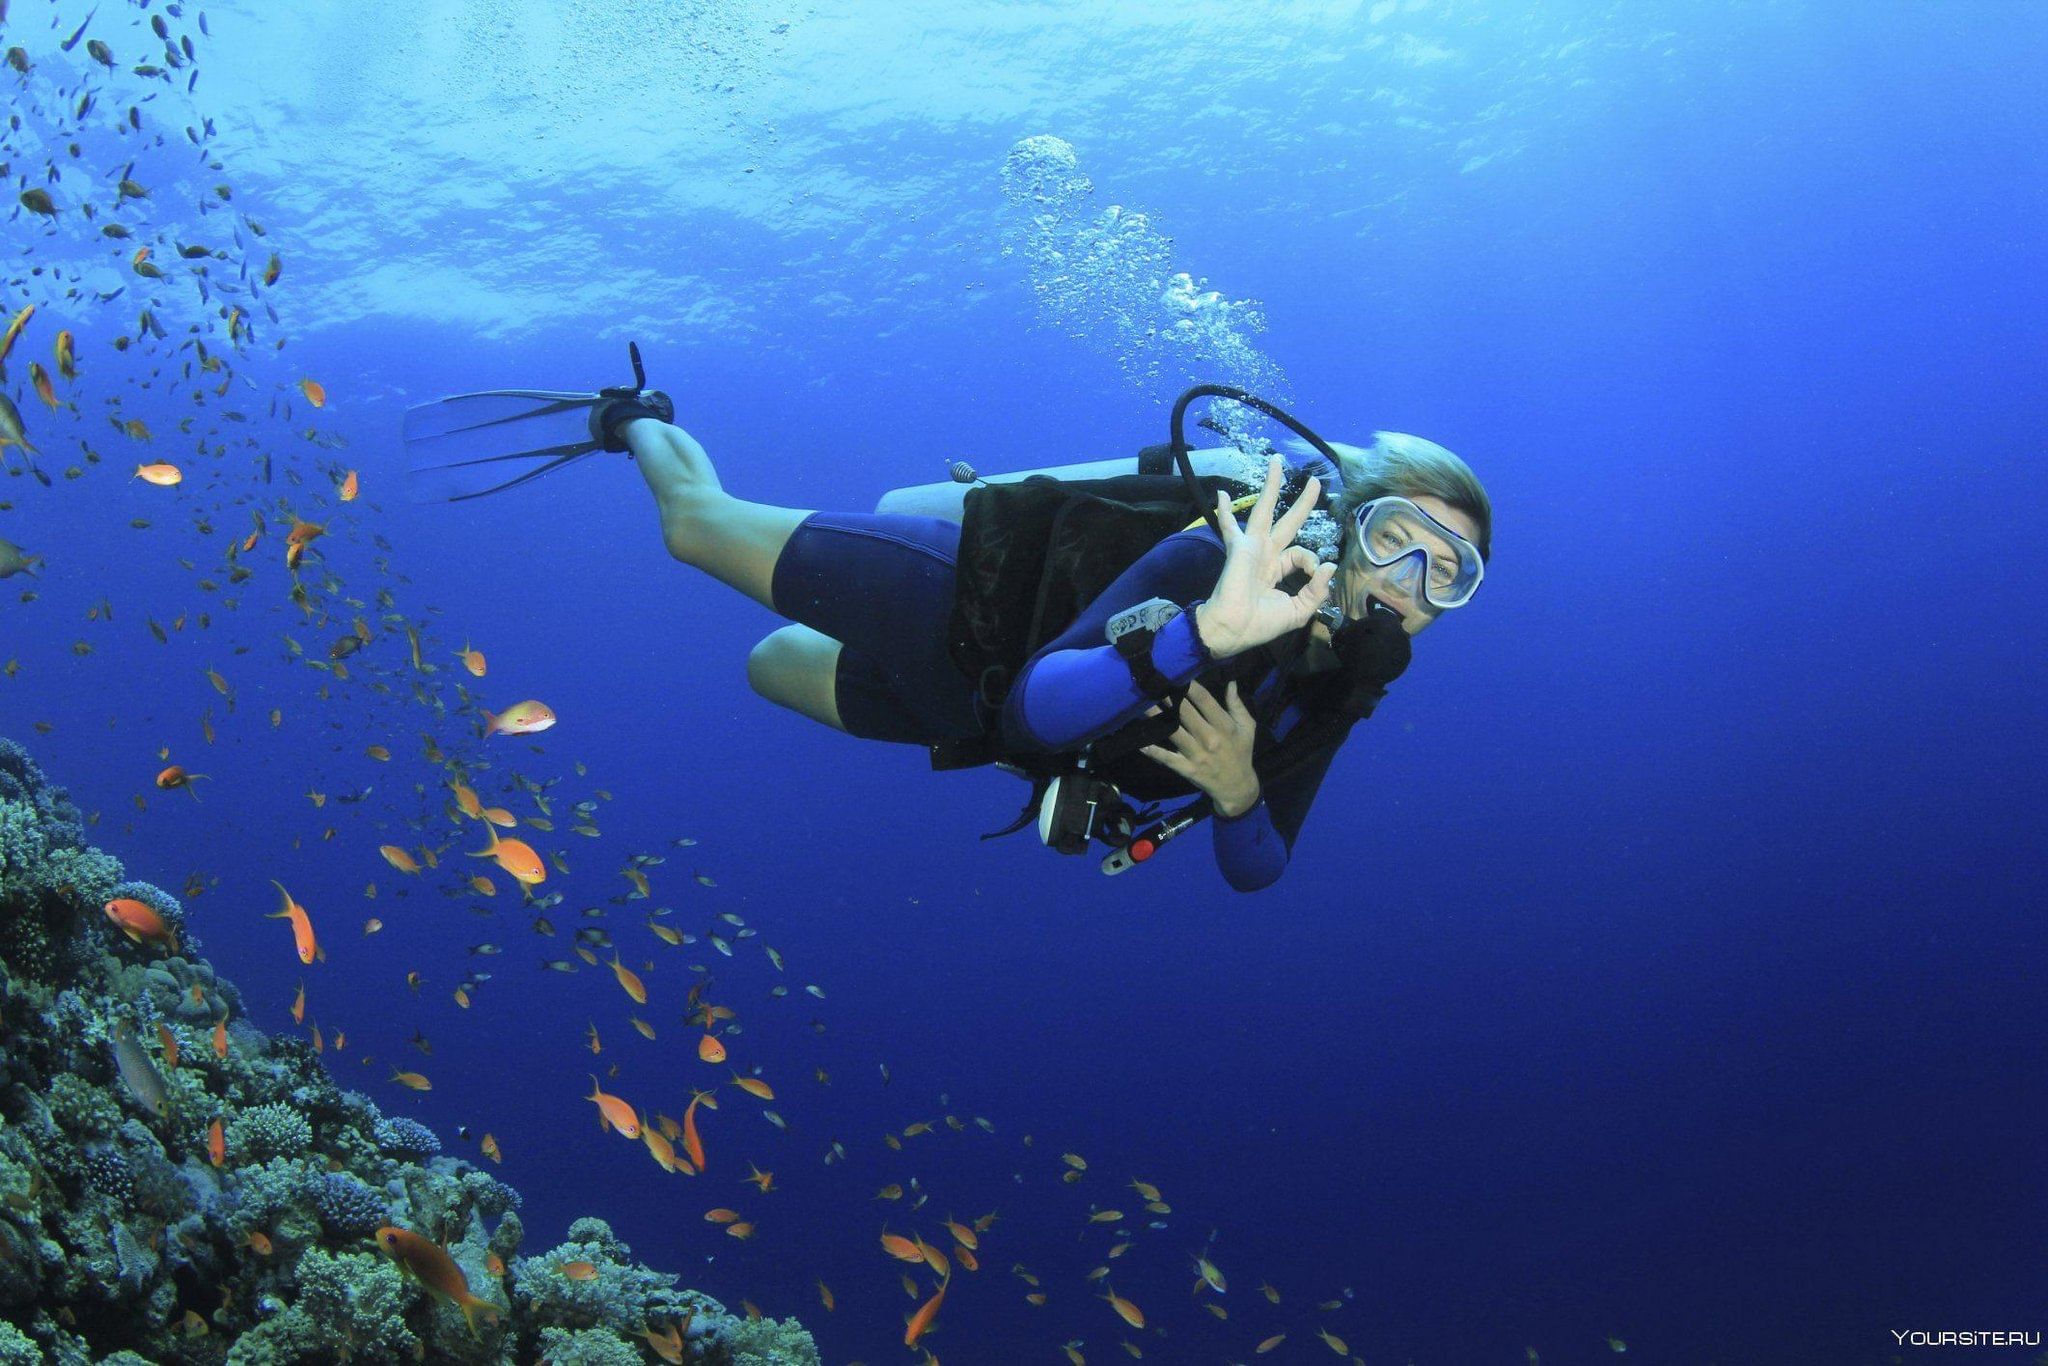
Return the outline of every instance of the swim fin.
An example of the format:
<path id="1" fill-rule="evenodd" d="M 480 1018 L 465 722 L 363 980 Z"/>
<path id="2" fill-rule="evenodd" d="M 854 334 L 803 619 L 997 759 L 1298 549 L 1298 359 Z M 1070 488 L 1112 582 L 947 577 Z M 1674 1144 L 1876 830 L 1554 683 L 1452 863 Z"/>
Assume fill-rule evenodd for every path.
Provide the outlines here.
<path id="1" fill-rule="evenodd" d="M 645 389 L 644 369 L 637 344 L 628 345 L 636 384 L 606 388 L 595 393 L 509 389 L 455 395 L 407 409 L 400 431 L 409 459 L 408 491 L 416 501 L 462 501 L 517 487 L 598 451 L 626 449 L 617 429 L 633 415 L 672 419 L 674 407 L 665 394 Z"/>
<path id="2" fill-rule="evenodd" d="M 591 432 L 590 409 L 609 400 L 605 394 L 506 389 L 455 395 L 407 409 L 400 434 L 409 454 L 408 491 L 417 501 L 462 501 L 522 485 L 602 448 Z"/>

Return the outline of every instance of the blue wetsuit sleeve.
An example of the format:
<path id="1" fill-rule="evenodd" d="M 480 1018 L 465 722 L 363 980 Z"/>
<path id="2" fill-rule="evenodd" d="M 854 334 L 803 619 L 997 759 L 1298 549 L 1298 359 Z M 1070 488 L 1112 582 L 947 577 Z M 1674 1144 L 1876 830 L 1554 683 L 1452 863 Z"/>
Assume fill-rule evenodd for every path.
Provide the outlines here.
<path id="1" fill-rule="evenodd" d="M 1344 735 L 1338 735 L 1320 753 L 1270 785 L 1244 815 L 1213 815 L 1211 844 L 1217 852 L 1217 867 L 1234 891 L 1257 891 L 1276 884 L 1294 852 L 1294 841 L 1322 784 Z"/>
<path id="2" fill-rule="evenodd" d="M 1207 527 L 1167 537 L 1136 562 L 1086 607 L 1075 621 L 1027 662 L 1009 693 L 1000 719 L 1005 745 L 1016 752 L 1056 752 L 1082 746 L 1140 716 L 1155 700 L 1139 690 L 1125 662 L 1103 636 L 1110 616 L 1152 598 L 1164 598 L 1186 607 L 1208 595 L 1221 571 L 1224 555 L 1220 539 Z M 1188 682 L 1212 662 L 1194 632 L 1191 613 L 1183 612 L 1155 635 L 1152 652 L 1154 666 L 1176 686 Z"/>
<path id="3" fill-rule="evenodd" d="M 1260 890 L 1277 881 L 1286 867 L 1291 852 L 1275 827 L 1268 804 L 1263 798 L 1238 817 L 1212 816 L 1213 850 L 1219 871 L 1234 890 L 1248 892 Z"/>
<path id="4" fill-rule="evenodd" d="M 1261 890 L 1278 880 L 1289 862 L 1293 844 L 1342 737 L 1316 757 L 1262 791 L 1259 801 L 1238 817 L 1212 816 L 1212 845 L 1219 870 L 1234 890 L 1245 892 Z"/>

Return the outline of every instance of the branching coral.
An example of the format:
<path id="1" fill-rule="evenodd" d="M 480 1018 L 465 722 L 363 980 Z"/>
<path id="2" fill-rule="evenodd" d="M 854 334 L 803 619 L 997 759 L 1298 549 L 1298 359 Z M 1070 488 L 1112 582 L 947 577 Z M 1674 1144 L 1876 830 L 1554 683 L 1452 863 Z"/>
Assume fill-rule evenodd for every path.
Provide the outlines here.
<path id="1" fill-rule="evenodd" d="M 375 1140 L 380 1149 L 397 1157 L 419 1161 L 438 1154 L 441 1149 L 440 1139 L 430 1129 L 409 1117 L 395 1116 L 378 1121 L 374 1130 Z"/>
<path id="2" fill-rule="evenodd" d="M 306 1151 L 312 1144 L 312 1127 L 304 1116 L 287 1105 L 269 1104 L 254 1107 L 236 1116 L 226 1129 L 227 1149 L 240 1159 L 260 1161 L 280 1156 L 295 1156 Z"/>

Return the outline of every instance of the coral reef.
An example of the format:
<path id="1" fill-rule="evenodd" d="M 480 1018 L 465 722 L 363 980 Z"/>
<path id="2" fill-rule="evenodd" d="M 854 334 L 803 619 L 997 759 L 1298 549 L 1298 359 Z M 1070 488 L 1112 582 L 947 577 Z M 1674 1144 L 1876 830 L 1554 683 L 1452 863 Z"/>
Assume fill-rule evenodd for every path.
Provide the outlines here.
<path id="1" fill-rule="evenodd" d="M 197 955 L 186 908 L 157 886 L 126 880 L 118 861 L 87 844 L 77 810 L 19 746 L 0 738 L 0 1366 L 43 1361 L 131 1366 L 278 1366 L 339 1361 L 620 1366 L 654 1360 L 710 1366 L 817 1366 L 816 1346 L 795 1320 L 745 1319 L 638 1262 L 601 1219 L 578 1219 L 565 1242 L 537 1256 L 520 1257 L 519 1193 L 473 1165 L 445 1155 L 431 1129 L 337 1086 L 304 1042 L 267 1036 L 245 1019 L 240 995 Z M 378 1249 L 384 1225 L 419 1232 L 451 1257 L 484 1307 L 471 1324 Z M 115 894 L 144 902 L 180 931 L 177 950 L 134 944 L 112 927 L 99 908 Z M 217 1166 L 208 1147 L 217 1121 L 226 1151 Z M 573 1280 L 560 1267 L 588 1261 L 596 1274 Z M 215 1024 L 225 1024 L 226 1055 L 210 1047 Z"/>

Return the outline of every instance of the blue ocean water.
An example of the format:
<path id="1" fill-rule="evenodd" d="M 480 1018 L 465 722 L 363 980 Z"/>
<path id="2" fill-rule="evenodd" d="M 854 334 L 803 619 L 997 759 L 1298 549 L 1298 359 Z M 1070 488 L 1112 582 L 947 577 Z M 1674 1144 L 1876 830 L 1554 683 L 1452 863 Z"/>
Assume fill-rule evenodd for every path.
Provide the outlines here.
<path id="1" fill-rule="evenodd" d="M 804 1318 L 831 1362 L 903 1360 L 904 1291 L 876 1236 L 997 1214 L 926 1344 L 946 1361 L 1120 1360 L 1120 1339 L 1163 1361 L 1323 1360 L 1322 1327 L 1365 1361 L 1707 1362 L 2029 1361 L 2039 1349 L 1906 1347 L 1910 1332 L 2044 1329 L 2043 752 L 2044 67 L 2048 17 L 2019 4 L 1041 4 L 207 5 L 102 5 L 89 26 L 115 64 L 61 46 L 90 7 L 15 0 L 5 13 L 11 194 L 46 186 L 57 213 L 12 212 L 1 307 L 37 306 L 6 367 L 48 487 L 8 448 L 0 536 L 47 561 L 0 598 L 0 728 L 29 745 L 139 876 L 184 885 L 198 938 L 274 1029 L 301 981 L 338 1076 L 444 1132 L 496 1135 L 536 1247 L 586 1213 L 712 1294 Z M 1166 405 L 1194 381 L 1252 383 L 1334 440 L 1410 430 L 1457 449 L 1488 485 L 1498 528 L 1485 591 L 1417 642 L 1415 664 L 1335 763 L 1278 887 L 1234 895 L 1197 836 L 1123 879 L 991 830 L 1023 796 L 1001 773 L 932 774 L 922 752 L 835 736 L 752 696 L 744 656 L 775 619 L 667 558 L 640 477 L 615 456 L 464 506 L 410 504 L 398 423 L 408 405 L 476 387 L 619 384 L 630 339 L 735 494 L 794 506 L 858 509 L 961 458 L 992 471 L 1122 455 L 1165 437 Z M 486 800 L 539 815 L 513 774 L 553 785 L 552 940 L 507 887 L 480 899 L 423 736 L 473 761 Z M 669 1115 L 730 1072 L 695 1059 L 687 990 L 737 1010 L 731 1060 L 772 1082 L 783 1130 L 729 1083 L 704 1123 L 707 1172 L 673 1177 L 594 1122 L 587 1078 Z M 605 968 L 541 972 L 591 922 L 651 972 L 637 1013 Z M 543 736 L 478 742 L 457 678 L 486 706 L 543 698 L 562 720 Z M 286 506 L 328 527 L 307 558 L 320 616 L 293 606 L 280 541 Z M 302 969 L 277 922 L 274 878 L 310 909 L 330 959 Z M 71 329 L 80 371 L 47 408 L 28 381 Z M 196 36 L 190 64 L 150 77 L 152 14 Z M 441 869 L 404 879 L 378 857 L 380 844 L 446 846 Z M 654 906 L 735 949 L 664 945 L 642 927 Z M 374 638 L 335 679 L 313 660 L 360 615 Z M 1203 1252 L 1230 1278 L 1219 1320 L 1189 1293 Z M 223 557 L 260 508 L 271 529 L 229 584 Z M 208 775 L 192 797 L 151 786 L 165 762 Z M 127 477 L 158 458 L 185 468 L 175 490 Z M 757 1223 L 741 1243 L 701 1217 L 718 1205 Z M 1109 1285 L 1147 1312 L 1130 1330 L 1099 1297 Z M 614 904 L 641 853 L 652 895 Z M 432 1076 L 416 1098 L 386 1080 L 394 1064 Z M 1143 1213 L 1131 1179 L 1157 1184 L 1170 1214 Z M 567 832 L 588 798 L 602 837 Z"/>

